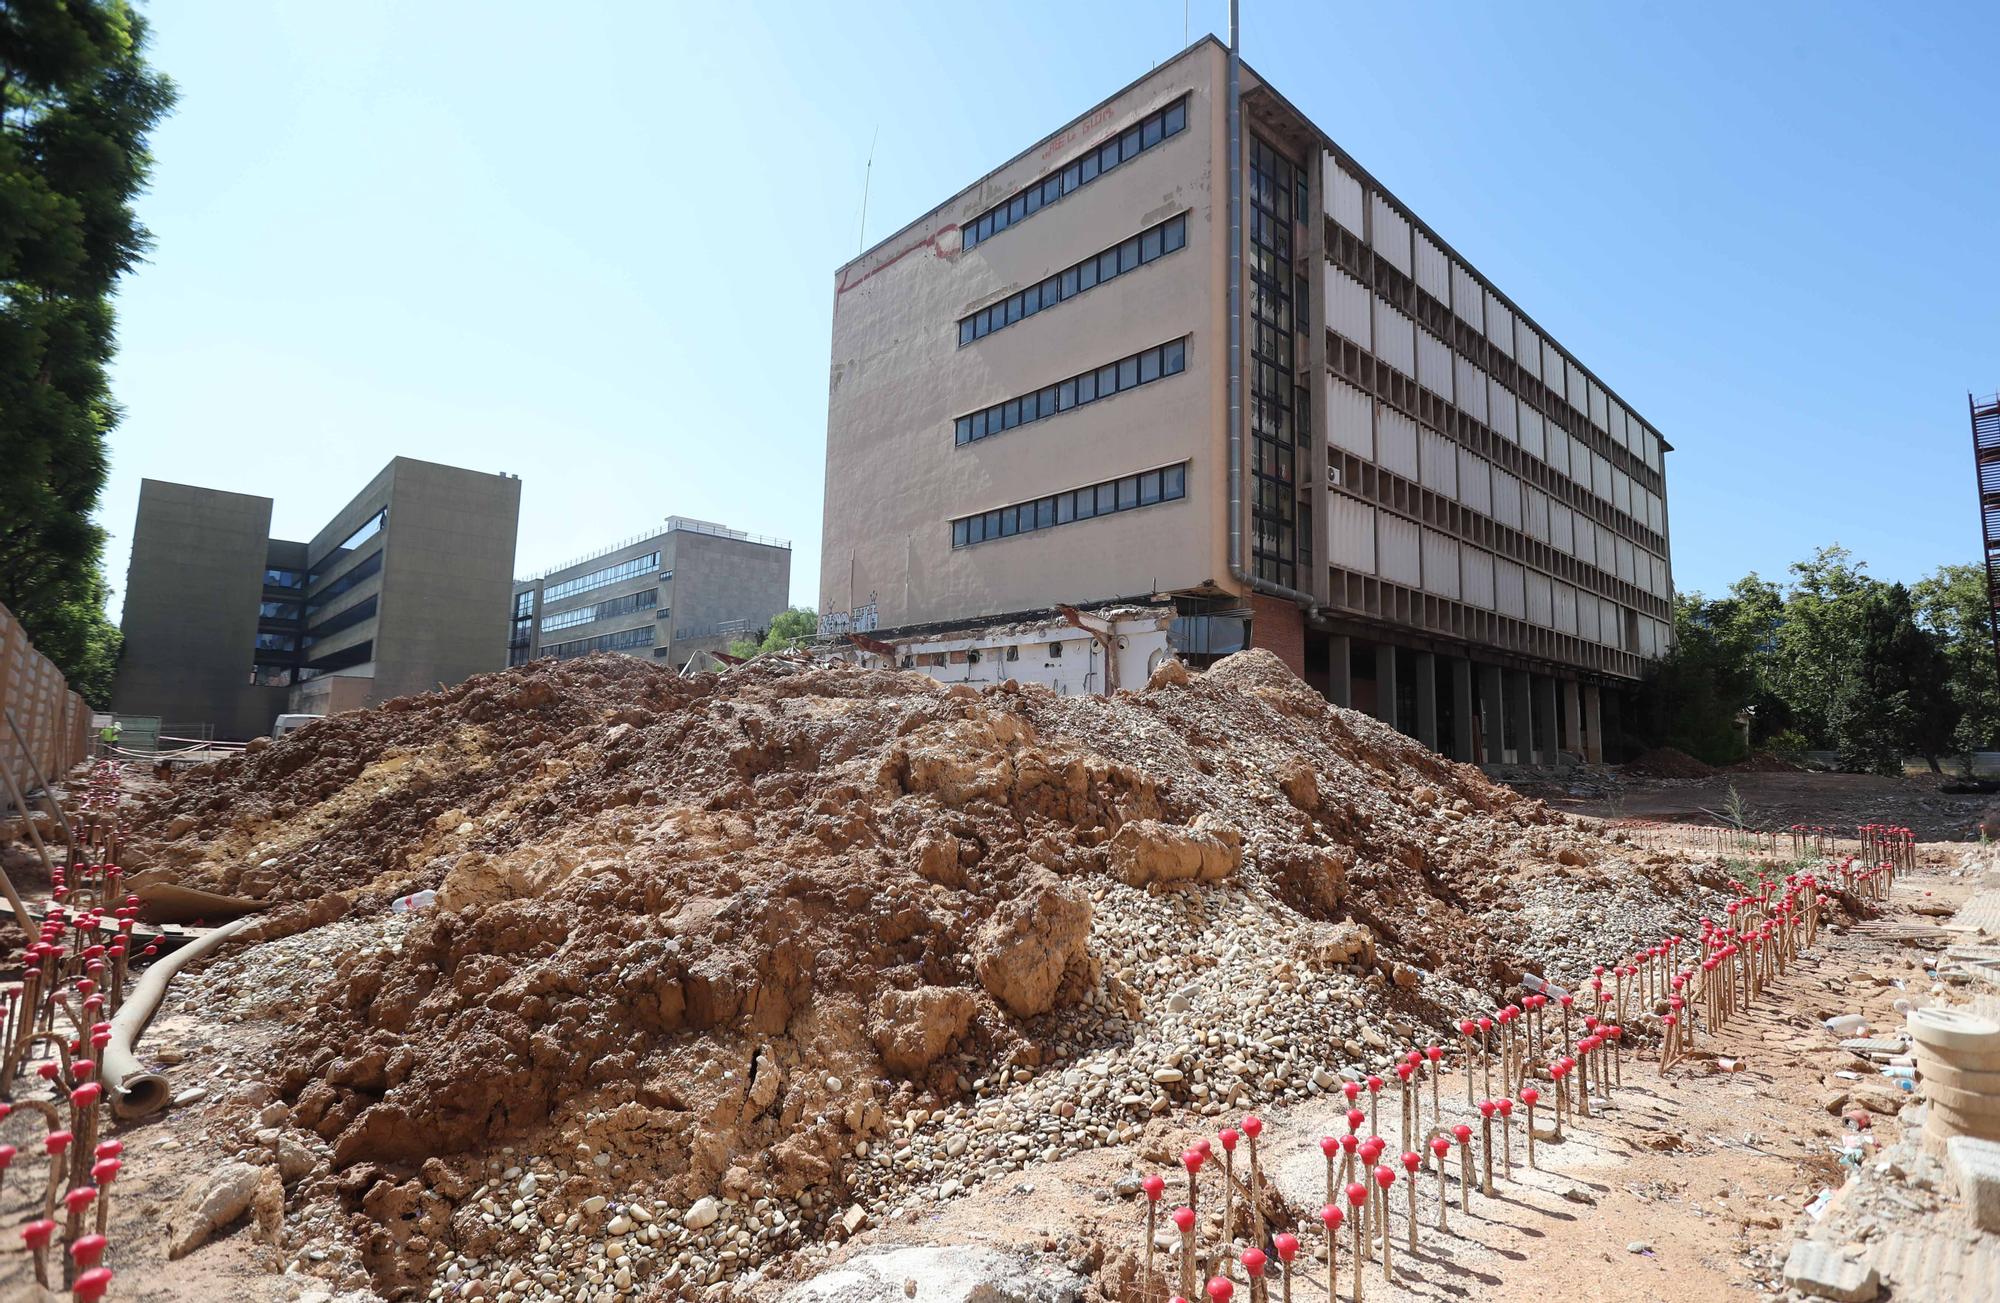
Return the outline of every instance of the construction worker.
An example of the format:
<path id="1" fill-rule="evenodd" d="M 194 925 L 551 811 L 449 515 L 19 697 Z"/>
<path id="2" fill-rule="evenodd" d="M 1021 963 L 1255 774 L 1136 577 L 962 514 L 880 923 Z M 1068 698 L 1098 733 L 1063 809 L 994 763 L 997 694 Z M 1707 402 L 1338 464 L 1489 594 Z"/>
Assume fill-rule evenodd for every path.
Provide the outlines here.
<path id="1" fill-rule="evenodd" d="M 121 732 L 121 727 L 115 716 L 108 724 L 99 730 L 99 737 L 102 757 L 109 758 L 119 743 Z"/>

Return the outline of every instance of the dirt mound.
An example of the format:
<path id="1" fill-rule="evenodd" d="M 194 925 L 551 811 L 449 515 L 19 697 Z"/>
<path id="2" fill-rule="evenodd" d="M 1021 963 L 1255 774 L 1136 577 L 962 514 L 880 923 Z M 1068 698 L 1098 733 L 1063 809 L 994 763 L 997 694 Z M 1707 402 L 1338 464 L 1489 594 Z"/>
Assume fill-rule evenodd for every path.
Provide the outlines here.
<path id="1" fill-rule="evenodd" d="M 1646 777 L 1672 779 L 1698 779 L 1715 776 L 1719 771 L 1685 752 L 1670 746 L 1661 746 L 1646 751 L 1627 766 L 1630 771 Z"/>
<path id="2" fill-rule="evenodd" d="M 891 1200 L 950 1171 L 952 1186 L 1001 1173 L 1026 1150 L 1127 1142 L 1170 1105 L 1206 1107 L 1320 1090 L 1326 1062 L 1373 1060 L 1469 1000 L 1499 998 L 1556 953 L 1575 975 L 1669 929 L 1707 902 L 1685 874 L 1599 838 L 1368 718 L 1330 706 L 1264 651 L 1111 698 L 1059 697 L 1043 689 L 944 687 L 918 675 L 761 661 L 725 676 L 680 677 L 627 657 L 539 663 L 313 725 L 257 753 L 196 770 L 142 811 L 131 840 L 156 873 L 289 901 L 299 927 L 335 892 L 359 915 L 415 888 L 439 888 L 439 904 L 392 947 L 346 956 L 299 1019 L 274 1085 L 327 1160 L 293 1195 L 342 1209 L 378 1288 L 410 1289 L 438 1271 L 441 1237 L 474 1258 L 535 1254 L 541 1222 L 483 1215 L 461 1155 L 508 1144 L 579 1155 L 547 1193 L 567 1234 L 607 1169 L 691 1211 L 674 1233 L 705 1253 L 715 1232 L 692 1213 L 701 1199 L 781 1210 L 701 1272 L 739 1268 L 822 1233 L 851 1199 Z M 968 1128 L 997 1133 L 971 1147 L 947 1138 Z"/>

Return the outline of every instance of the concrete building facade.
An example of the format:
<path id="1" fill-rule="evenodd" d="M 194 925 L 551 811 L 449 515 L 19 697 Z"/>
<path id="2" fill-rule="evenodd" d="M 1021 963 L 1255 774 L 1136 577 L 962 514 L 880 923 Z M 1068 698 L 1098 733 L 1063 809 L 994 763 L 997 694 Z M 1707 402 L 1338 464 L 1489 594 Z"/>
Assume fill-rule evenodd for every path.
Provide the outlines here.
<path id="1" fill-rule="evenodd" d="M 790 543 L 675 515 L 662 531 L 630 540 L 532 579 L 514 580 L 507 647 L 509 665 L 544 657 L 568 658 L 602 650 L 632 654 L 680 667 L 698 651 L 723 651 L 732 640 L 761 635 L 789 602 Z"/>
<path id="2" fill-rule="evenodd" d="M 1171 600 L 1176 648 L 1198 661 L 1251 645 L 1269 647 L 1336 702 L 1368 710 L 1460 759 L 1528 763 L 1601 753 L 1608 700 L 1668 646 L 1672 596 L 1662 441 L 1659 432 L 1221 42 L 1207 37 L 848 264 L 836 273 L 821 590 L 825 629 L 895 629 L 1058 605 Z"/>
<path id="3" fill-rule="evenodd" d="M 245 738 L 267 733 L 279 712 L 330 713 L 452 683 L 504 665 L 505 623 L 498 613 L 510 588 L 520 489 L 519 479 L 396 457 L 309 542 L 270 538 L 271 499 L 152 480 L 142 481 L 123 616 L 124 648 L 112 691 L 115 711 L 211 728 L 219 738 Z"/>

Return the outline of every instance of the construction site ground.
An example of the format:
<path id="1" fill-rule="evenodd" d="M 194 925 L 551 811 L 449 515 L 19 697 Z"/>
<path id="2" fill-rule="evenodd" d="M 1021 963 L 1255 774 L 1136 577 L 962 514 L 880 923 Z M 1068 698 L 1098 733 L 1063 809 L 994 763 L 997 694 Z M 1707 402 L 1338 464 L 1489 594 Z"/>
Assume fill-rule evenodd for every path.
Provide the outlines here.
<path id="1" fill-rule="evenodd" d="M 1806 821 L 1848 831 L 1859 822 L 1906 822 L 1929 836 L 1880 917 L 1833 930 L 1756 1004 L 1661 1077 L 1647 1053 L 1629 1055 L 1612 1105 L 1550 1137 L 1547 1109 L 1532 1171 L 1520 1122 L 1513 1129 L 1514 1178 L 1460 1211 L 1454 1159 L 1448 1234 L 1436 1232 L 1437 1186 L 1427 1172 L 1419 1189 L 1419 1252 L 1406 1252 L 1402 1185 L 1396 1187 L 1392 1281 L 1370 1265 L 1367 1299 L 1664 1299 L 1788 1293 L 1783 1264 L 1798 1237 L 1838 1235 L 1833 1252 L 1876 1267 L 1891 1298 L 1992 1298 L 1994 1239 L 1969 1232 L 1949 1179 L 1900 1141 L 1911 1096 L 1821 1025 L 1826 1018 L 1857 1013 L 1883 1033 L 1902 1025 L 1896 1005 L 1965 997 L 1935 980 L 1929 966 L 1994 909 L 1990 894 L 1954 919 L 1990 867 L 1968 835 L 1984 807 L 1978 798 L 1944 798 L 1922 781 L 1756 771 L 1708 781 L 1616 777 L 1615 793 L 1536 792 L 1612 845 L 1644 846 L 1649 862 L 1787 870 L 1787 857 L 1719 856 L 1707 832 L 1671 821 L 1721 802 L 1730 783 L 1766 827 Z M 803 1240 L 712 1281 L 619 1283 L 617 1236 L 686 1217 L 685 1200 L 622 1203 L 620 1185 L 650 1176 L 629 1149 L 608 1142 L 532 1152 L 513 1143 L 456 1154 L 450 1173 L 424 1163 L 425 1182 L 487 1208 L 495 1226 L 581 1171 L 613 1201 L 571 1220 L 550 1251 L 482 1256 L 455 1234 L 446 1254 L 403 1231 L 398 1248 L 453 1263 L 405 1298 L 530 1298 L 537 1278 L 578 1282 L 567 1298 L 1137 1298 L 1146 1213 L 1136 1177 L 1157 1170 L 1169 1177 L 1163 1215 L 1184 1189 L 1176 1156 L 1245 1111 L 1233 1100 L 1184 1098 L 1072 1153 L 1048 1141 L 1090 1104 L 1090 1071 L 1057 1061 L 1018 1097 L 968 1091 L 949 1119 L 997 1135 L 1004 1167 L 1009 1131 L 1031 1135 L 1004 1176 L 947 1180 L 937 1122 L 892 1109 L 844 1159 L 870 1187 L 813 1212 Z M 172 1303 L 227 1299 L 350 1303 L 383 1296 L 382 1280 L 335 1272 L 347 1230 L 298 1197 L 261 1198 L 189 1256 L 169 1259 L 170 1225 L 185 1197 L 234 1160 L 286 1163 L 288 1103 L 277 1047 L 310 1035 L 333 976 L 398 957 L 425 914 L 389 912 L 380 900 L 345 915 L 298 922 L 182 975 L 145 1040 L 145 1056 L 173 1078 L 175 1107 L 125 1131 L 127 1167 L 111 1197 L 111 1242 L 119 1248 L 120 1296 Z M 1316 1214 L 1326 1191 L 1319 1137 L 1346 1131 L 1338 1074 L 1354 1065 L 1289 1055 L 1275 1069 L 1291 1101 L 1264 1107 L 1263 1167 L 1306 1241 L 1291 1292 L 1303 1301 L 1326 1296 Z M 1268 907 L 1232 884 L 1200 883 L 1140 897 L 1187 910 L 1216 938 Z M 994 1250 L 996 1295 L 951 1294 L 934 1267 L 972 1247 Z M 1372 1002 L 1361 1026 L 1343 1023 L 1348 1049 L 1436 1037 Z M 383 1204 L 387 1182 L 351 1191 L 354 1224 L 415 1224 L 417 1209 Z M 934 1175 L 885 1184 L 867 1159 L 938 1147 Z M 23 1251 L 0 1244 L 0 1298 L 35 1297 Z M 1292 974 L 1233 993 L 1249 1008 L 1295 999 Z M 1440 1084 L 1446 1124 L 1468 1117 L 1465 1078 L 1454 1071 Z M 1250 1015 L 1174 1034 L 1214 1034 L 1221 1054 L 1252 1030 Z M 26 1181 L 0 1186 L 0 1223 L 28 1216 Z M 1590 951 L 1588 893 L 1577 924 L 1550 941 Z M 1604 927 L 1630 929 L 1635 907 L 1606 895 Z M 1352 1237 L 1342 1232 L 1338 1297 L 1352 1291 Z M 725 1225 L 755 1198 L 724 1183 Z M 1146 986 L 1144 1008 L 1169 1014 L 1168 986 Z M 1151 981 L 1111 955 L 1106 980 Z M 1393 1087 L 1384 1096 L 1383 1134 L 1397 1143 Z M 1426 971 L 1423 994 L 1463 1000 Z M 1369 1001 L 1403 985 L 1371 978 Z"/>

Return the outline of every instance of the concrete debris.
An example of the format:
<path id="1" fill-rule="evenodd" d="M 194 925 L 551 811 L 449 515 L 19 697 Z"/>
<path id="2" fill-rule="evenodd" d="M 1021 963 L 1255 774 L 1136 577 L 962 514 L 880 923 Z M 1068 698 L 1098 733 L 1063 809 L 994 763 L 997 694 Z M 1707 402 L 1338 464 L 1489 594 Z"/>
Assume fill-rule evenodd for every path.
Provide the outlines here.
<path id="1" fill-rule="evenodd" d="M 913 1298 L 922 1303 L 1072 1303 L 1085 1297 L 1086 1279 L 1048 1258 L 967 1246 L 902 1248 L 857 1256 L 784 1294 L 785 1303 L 896 1303 Z"/>
<path id="2" fill-rule="evenodd" d="M 1862 1262 L 1849 1260 L 1838 1248 L 1809 1240 L 1800 1240 L 1793 1245 L 1784 1265 L 1783 1278 L 1787 1285 L 1810 1296 L 1840 1303 L 1868 1303 L 1876 1298 L 1880 1290 L 1879 1274 L 1875 1268 Z"/>

